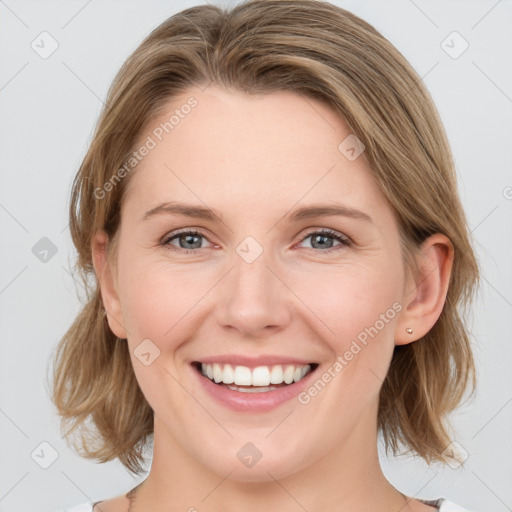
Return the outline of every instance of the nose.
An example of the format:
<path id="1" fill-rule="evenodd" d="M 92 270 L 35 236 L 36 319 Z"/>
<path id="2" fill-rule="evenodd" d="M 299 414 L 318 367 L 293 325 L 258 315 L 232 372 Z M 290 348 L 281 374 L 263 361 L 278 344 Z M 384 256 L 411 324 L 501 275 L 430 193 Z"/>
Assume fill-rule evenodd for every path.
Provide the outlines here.
<path id="1" fill-rule="evenodd" d="M 225 329 L 236 329 L 240 335 L 249 338 L 259 338 L 283 329 L 289 324 L 292 316 L 292 293 L 285 283 L 273 259 L 264 250 L 261 255 L 251 262 L 235 252 L 232 259 L 233 267 L 224 279 L 217 296 L 216 317 L 218 324 Z"/>

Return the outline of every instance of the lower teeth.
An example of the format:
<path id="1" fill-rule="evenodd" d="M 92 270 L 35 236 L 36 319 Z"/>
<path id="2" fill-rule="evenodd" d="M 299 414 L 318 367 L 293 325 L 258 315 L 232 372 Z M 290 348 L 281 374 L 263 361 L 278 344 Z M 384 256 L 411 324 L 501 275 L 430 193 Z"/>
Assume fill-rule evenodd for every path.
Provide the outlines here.
<path id="1" fill-rule="evenodd" d="M 271 391 L 278 389 L 278 388 L 273 386 L 263 387 L 239 387 L 235 385 L 224 385 L 227 387 L 232 390 L 241 392 L 246 393 L 259 393 Z"/>

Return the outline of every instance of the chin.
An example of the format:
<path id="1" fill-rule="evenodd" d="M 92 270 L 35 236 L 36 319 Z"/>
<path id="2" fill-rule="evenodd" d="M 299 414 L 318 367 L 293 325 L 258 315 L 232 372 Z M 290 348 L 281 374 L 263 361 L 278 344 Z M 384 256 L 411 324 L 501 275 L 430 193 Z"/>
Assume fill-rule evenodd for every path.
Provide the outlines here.
<path id="1" fill-rule="evenodd" d="M 261 453 L 261 458 L 257 459 L 257 453 L 254 449 L 253 459 L 245 455 L 243 449 L 239 451 L 235 458 L 223 459 L 221 464 L 218 463 L 220 459 L 203 461 L 203 464 L 222 478 L 224 478 L 228 475 L 229 480 L 240 482 L 261 483 L 271 482 L 288 477 L 307 467 L 309 463 L 305 461 L 303 455 L 294 457 L 281 453 L 277 450 L 268 448 L 268 452 L 272 454 L 272 457 L 265 457 L 265 453 Z M 246 453 L 250 452 L 251 448 L 246 447 Z"/>

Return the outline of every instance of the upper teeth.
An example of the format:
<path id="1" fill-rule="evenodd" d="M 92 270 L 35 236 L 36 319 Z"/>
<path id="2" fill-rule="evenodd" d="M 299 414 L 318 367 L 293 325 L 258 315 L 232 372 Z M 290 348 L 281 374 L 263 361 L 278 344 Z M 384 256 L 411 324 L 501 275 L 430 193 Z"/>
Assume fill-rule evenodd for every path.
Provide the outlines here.
<path id="1" fill-rule="evenodd" d="M 282 383 L 289 384 L 300 381 L 311 369 L 311 365 L 275 365 L 271 367 L 265 366 L 256 367 L 252 369 L 244 366 L 233 366 L 229 364 L 222 365 L 215 363 L 211 364 L 201 363 L 202 374 L 218 383 L 222 382 L 226 384 L 235 384 L 239 386 L 268 386 L 271 384 L 280 384 Z"/>

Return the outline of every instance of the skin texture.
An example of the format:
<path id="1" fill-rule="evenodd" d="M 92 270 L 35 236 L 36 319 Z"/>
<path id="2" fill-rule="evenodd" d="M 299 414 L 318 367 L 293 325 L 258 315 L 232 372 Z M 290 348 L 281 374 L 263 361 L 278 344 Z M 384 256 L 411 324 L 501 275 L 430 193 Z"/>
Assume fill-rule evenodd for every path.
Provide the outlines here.
<path id="1" fill-rule="evenodd" d="M 379 391 L 391 360 L 394 345 L 413 342 L 431 329 L 443 307 L 451 269 L 452 247 L 448 239 L 439 233 L 426 240 L 417 255 L 421 274 L 415 283 L 405 270 L 396 218 L 374 179 L 363 154 L 351 162 L 337 147 L 351 133 L 347 125 L 324 104 L 289 91 L 254 96 L 210 86 L 205 89 L 192 88 L 170 102 L 168 111 L 150 124 L 140 136 L 141 142 L 193 95 L 198 105 L 140 162 L 131 178 L 122 208 L 115 266 L 106 261 L 107 237 L 101 230 L 95 235 L 91 248 L 110 327 L 118 337 L 127 339 L 136 376 L 144 394 L 155 413 L 153 461 L 150 474 L 137 493 L 135 510 L 169 511 L 180 510 L 220 511 L 253 510 L 307 511 L 434 510 L 412 499 L 407 500 L 388 483 L 381 471 L 377 453 L 377 416 Z M 237 413 L 213 402 L 199 385 L 190 363 L 219 354 L 291 356 L 319 363 L 319 376 L 350 348 L 351 342 L 397 303 L 401 309 L 308 405 L 292 399 L 268 413 Z M 285 216 L 295 209 L 317 203 L 341 204 L 367 213 L 372 221 L 335 215 L 290 222 Z M 222 215 L 223 222 L 160 213 L 143 220 L 144 213 L 170 200 L 215 209 Z M 142 365 L 133 351 L 147 337 L 160 349 L 160 356 L 149 366 Z M 235 455 L 249 441 L 263 453 L 260 461 L 249 469 Z M 249 264 L 235 250 L 250 235 L 264 251 Z M 327 236 L 322 247 L 313 234 L 327 227 L 352 240 L 349 246 Z M 165 237 L 183 228 L 201 231 L 202 239 L 176 238 L 162 246 Z M 129 501 L 122 497 L 101 503 L 104 512 L 127 510 Z"/>

